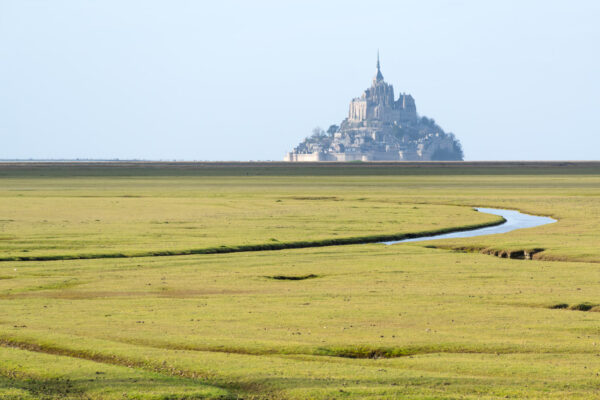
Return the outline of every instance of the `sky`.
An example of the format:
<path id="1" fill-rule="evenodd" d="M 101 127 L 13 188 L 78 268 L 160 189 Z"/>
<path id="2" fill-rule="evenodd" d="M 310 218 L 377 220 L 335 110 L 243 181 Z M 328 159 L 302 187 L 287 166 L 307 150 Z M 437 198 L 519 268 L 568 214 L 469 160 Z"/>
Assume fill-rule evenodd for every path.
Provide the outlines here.
<path id="1" fill-rule="evenodd" d="M 368 88 L 375 73 L 376 53 L 380 50 L 382 74 L 396 91 L 413 94 L 419 114 L 433 118 L 447 132 L 453 132 L 462 143 L 466 160 L 600 160 L 600 2 L 596 0 L 490 0 L 304 1 L 80 0 L 0 0 L 0 159 L 137 159 L 160 160 L 280 160 L 317 126 L 325 128 L 346 118 L 350 100 Z"/>

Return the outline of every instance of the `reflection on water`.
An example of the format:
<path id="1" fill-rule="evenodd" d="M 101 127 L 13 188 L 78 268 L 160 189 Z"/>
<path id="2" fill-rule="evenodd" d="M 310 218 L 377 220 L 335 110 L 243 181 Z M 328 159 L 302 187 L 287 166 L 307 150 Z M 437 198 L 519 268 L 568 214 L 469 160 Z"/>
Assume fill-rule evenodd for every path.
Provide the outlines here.
<path id="1" fill-rule="evenodd" d="M 388 245 L 399 243 L 431 240 L 435 240 L 451 238 L 462 238 L 486 235 L 504 233 L 518 229 L 535 227 L 556 222 L 553 218 L 530 215 L 511 210 L 484 208 L 475 208 L 480 212 L 502 216 L 507 221 L 500 225 L 470 230 L 424 237 L 414 238 L 396 241 L 381 242 Z"/>

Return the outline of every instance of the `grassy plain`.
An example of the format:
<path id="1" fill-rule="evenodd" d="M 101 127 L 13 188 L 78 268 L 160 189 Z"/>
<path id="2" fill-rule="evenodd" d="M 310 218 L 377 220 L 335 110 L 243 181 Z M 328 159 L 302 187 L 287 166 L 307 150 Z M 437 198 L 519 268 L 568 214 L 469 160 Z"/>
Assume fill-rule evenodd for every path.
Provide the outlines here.
<path id="1" fill-rule="evenodd" d="M 385 246 L 378 244 L 181 256 L 0 262 L 0 399 L 107 399 L 128 398 L 167 399 L 218 398 L 318 399 L 345 398 L 600 398 L 600 312 L 572 310 L 578 304 L 600 305 L 600 164 L 562 164 L 441 166 L 437 165 L 352 164 L 340 172 L 340 167 L 272 165 L 186 166 L 118 166 L 112 167 L 28 166 L 0 168 L 0 256 L 140 255 L 147 251 L 191 249 L 351 237 L 412 233 L 494 222 L 496 217 L 473 212 L 472 206 L 507 208 L 558 218 L 559 223 L 495 236 Z M 512 250 L 544 248 L 533 260 L 502 259 L 477 252 L 489 249 Z"/>

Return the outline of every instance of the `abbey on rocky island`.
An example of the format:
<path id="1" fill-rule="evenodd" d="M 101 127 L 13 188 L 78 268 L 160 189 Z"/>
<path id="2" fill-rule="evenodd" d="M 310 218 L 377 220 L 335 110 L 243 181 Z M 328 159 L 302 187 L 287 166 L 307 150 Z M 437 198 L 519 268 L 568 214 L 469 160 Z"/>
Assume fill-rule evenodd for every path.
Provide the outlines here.
<path id="1" fill-rule="evenodd" d="M 419 116 L 416 111 L 415 101 L 410 94 L 400 94 L 396 101 L 393 86 L 385 82 L 381 71 L 378 53 L 377 60 L 377 71 L 370 88 L 366 89 L 361 97 L 353 99 L 350 104 L 348 117 L 338 126 L 333 124 L 326 132 L 317 129 L 291 152 L 286 154 L 284 161 L 394 161 L 402 161 L 463 160 L 463 153 L 460 143 L 452 133 L 447 133 L 431 119 Z"/>

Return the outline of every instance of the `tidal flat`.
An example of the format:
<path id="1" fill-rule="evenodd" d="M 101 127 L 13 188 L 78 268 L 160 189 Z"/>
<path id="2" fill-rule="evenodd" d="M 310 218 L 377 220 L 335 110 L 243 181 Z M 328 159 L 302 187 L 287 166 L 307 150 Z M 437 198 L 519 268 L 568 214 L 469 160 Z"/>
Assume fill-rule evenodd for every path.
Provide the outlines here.
<path id="1" fill-rule="evenodd" d="M 167 164 L 153 163 L 37 164 L 0 164 L 0 338 L 0 399 L 122 399 L 124 395 L 139 399 L 391 399 L 600 398 L 600 163 L 368 163 L 295 165 L 278 163 Z M 498 223 L 499 217 L 474 211 L 473 207 L 509 209 L 555 218 L 557 223 L 495 235 L 387 245 L 377 243 L 215 254 L 184 254 L 190 250 L 337 240 L 350 238 L 414 234 Z M 508 257 L 530 251 L 531 260 Z"/>

